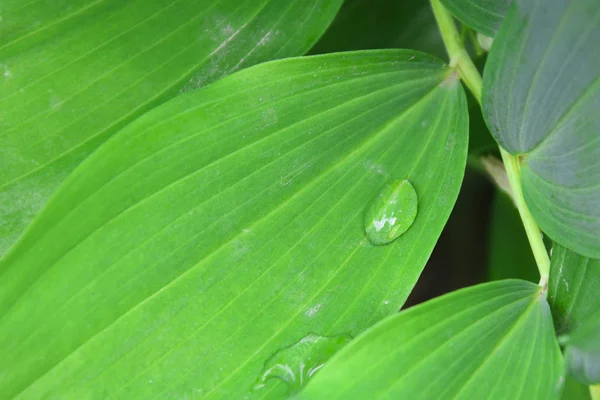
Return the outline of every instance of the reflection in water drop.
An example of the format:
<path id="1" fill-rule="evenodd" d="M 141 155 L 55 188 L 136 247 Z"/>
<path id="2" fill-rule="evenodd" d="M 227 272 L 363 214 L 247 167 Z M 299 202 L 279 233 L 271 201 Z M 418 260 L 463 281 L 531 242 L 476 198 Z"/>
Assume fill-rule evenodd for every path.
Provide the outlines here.
<path id="1" fill-rule="evenodd" d="M 385 186 L 379 193 L 368 208 L 365 217 L 365 229 L 367 237 L 371 244 L 376 245 L 383 245 L 393 241 L 404 233 L 409 229 L 416 217 L 418 201 L 416 191 L 408 180 L 395 180 Z"/>
<path id="2" fill-rule="evenodd" d="M 272 378 L 280 379 L 288 384 L 291 393 L 299 391 L 309 380 L 316 372 L 324 366 L 325 362 L 351 340 L 351 336 L 347 335 L 331 336 L 330 337 L 317 335 L 312 333 L 303 338 L 299 342 L 277 352 L 266 361 L 262 374 L 259 378 L 254 388 L 256 390 L 265 387 L 267 381 Z"/>

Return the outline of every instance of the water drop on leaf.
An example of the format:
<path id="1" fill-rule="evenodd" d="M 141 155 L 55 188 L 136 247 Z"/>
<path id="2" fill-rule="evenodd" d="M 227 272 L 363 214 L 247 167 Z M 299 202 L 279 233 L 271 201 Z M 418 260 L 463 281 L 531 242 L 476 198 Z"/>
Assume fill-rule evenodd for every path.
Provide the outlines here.
<path id="1" fill-rule="evenodd" d="M 303 338 L 298 342 L 277 352 L 266 361 L 263 371 L 254 388 L 256 390 L 261 389 L 265 386 L 267 381 L 272 378 L 277 378 L 287 383 L 290 389 L 290 393 L 294 393 L 300 390 L 318 370 L 322 368 L 327 360 L 351 340 L 351 336 L 347 335 L 332 336 L 328 337 L 311 333 Z"/>
<path id="2" fill-rule="evenodd" d="M 365 217 L 365 229 L 367 237 L 371 244 L 376 245 L 382 245 L 387 244 L 395 240 L 409 229 L 416 217 L 417 211 L 418 200 L 416 192 L 411 183 L 407 180 L 395 180 L 388 184 L 383 188 L 372 202 L 368 208 Z"/>

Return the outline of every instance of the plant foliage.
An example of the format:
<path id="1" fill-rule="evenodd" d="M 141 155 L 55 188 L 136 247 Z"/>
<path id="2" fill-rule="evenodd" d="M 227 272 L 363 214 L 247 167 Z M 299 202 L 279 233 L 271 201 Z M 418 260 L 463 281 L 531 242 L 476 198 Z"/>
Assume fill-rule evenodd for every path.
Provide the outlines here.
<path id="1" fill-rule="evenodd" d="M 0 399 L 190 399 L 490 399 L 600 400 L 600 160 L 600 7 L 597 0 L 429 0 L 287 0 L 132 0 L 68 0 L 22 2 L 5 0 L 0 10 Z M 481 280 L 496 280 L 460 289 L 405 310 L 450 216 L 468 168 L 489 174 L 498 188 L 489 223 L 489 265 L 481 265 Z M 453 240 L 452 251 L 470 255 L 464 240 Z M 473 227 L 460 226 L 460 236 Z"/>

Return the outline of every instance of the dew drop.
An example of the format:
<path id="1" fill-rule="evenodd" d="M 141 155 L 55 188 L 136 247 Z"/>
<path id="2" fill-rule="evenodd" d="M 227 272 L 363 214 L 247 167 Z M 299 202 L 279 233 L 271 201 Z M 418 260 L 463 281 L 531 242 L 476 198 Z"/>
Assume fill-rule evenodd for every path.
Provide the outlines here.
<path id="1" fill-rule="evenodd" d="M 369 206 L 365 215 L 365 229 L 369 242 L 374 245 L 384 245 L 393 241 L 406 232 L 410 227 L 416 218 L 418 201 L 416 192 L 411 183 L 407 180 L 395 180 L 388 184 L 382 189 Z"/>
<path id="2" fill-rule="evenodd" d="M 350 335 L 326 336 L 322 336 L 312 333 L 303 338 L 298 342 L 275 353 L 266 361 L 263 371 L 256 383 L 253 390 L 259 390 L 265 387 L 268 380 L 274 378 L 279 379 L 288 384 L 290 393 L 295 393 L 305 386 L 313 375 L 324 366 L 326 361 L 338 351 L 352 339 Z"/>

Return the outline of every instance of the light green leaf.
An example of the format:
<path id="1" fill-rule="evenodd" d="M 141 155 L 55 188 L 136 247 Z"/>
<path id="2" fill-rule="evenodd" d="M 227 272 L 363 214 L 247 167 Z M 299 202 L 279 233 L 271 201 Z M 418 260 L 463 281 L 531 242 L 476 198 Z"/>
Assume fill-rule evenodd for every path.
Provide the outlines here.
<path id="1" fill-rule="evenodd" d="M 503 148 L 514 155 L 522 155 L 521 178 L 525 199 L 536 221 L 552 239 L 586 256 L 600 258 L 600 135 L 600 45 L 600 9 L 596 0 L 571 1 L 567 0 L 542 1 L 516 0 L 512 4 L 496 38 L 485 69 L 483 88 L 483 105 L 485 117 L 491 132 Z"/>
<path id="2" fill-rule="evenodd" d="M 419 0 L 346 0 L 330 26 L 309 53 L 316 54 L 322 54 L 341 51 L 375 49 L 402 48 L 420 50 L 444 58 L 446 53 L 442 39 L 430 6 L 429 1 Z"/>
<path id="3" fill-rule="evenodd" d="M 0 266 L 0 393 L 25 399 L 57 396 L 64 399 L 89 397 L 134 399 L 195 397 L 237 399 L 248 393 L 260 375 L 265 362 L 278 350 L 292 345 L 311 332 L 322 336 L 354 335 L 402 306 L 427 260 L 457 197 L 466 162 L 468 117 L 464 92 L 454 74 L 439 60 L 422 53 L 398 50 L 339 54 L 278 61 L 251 68 L 179 97 L 136 120 L 94 153 L 74 171 Z M 409 179 L 418 194 L 418 215 L 408 231 L 388 246 L 371 246 L 366 239 L 364 216 L 368 203 L 391 179 Z"/>
<path id="4" fill-rule="evenodd" d="M 568 373 L 581 382 L 588 385 L 592 385 L 600 383 L 600 312 L 596 312 L 579 327 L 563 339 L 566 346 L 565 355 L 565 360 Z"/>
<path id="5" fill-rule="evenodd" d="M 600 307 L 600 266 L 600 260 L 588 258 L 578 254 L 562 246 L 555 244 L 552 250 L 548 298 L 553 314 L 557 331 L 561 333 L 568 333 L 578 328 L 588 320 Z"/>
<path id="6" fill-rule="evenodd" d="M 0 256 L 6 252 L 54 191 L 75 166 L 116 131 L 146 111 L 185 90 L 203 85 L 241 68 L 271 59 L 304 54 L 314 43 L 333 18 L 341 4 L 342 0 L 292 0 L 284 3 L 274 0 L 173 0 L 96 0 L 10 1 L 0 5 L 0 195 Z"/>
<path id="7" fill-rule="evenodd" d="M 302 394 L 301 399 L 474 399 L 549 400 L 559 398 L 563 380 L 563 363 L 558 344 L 555 337 L 549 308 L 536 284 L 523 281 L 508 280 L 485 284 L 457 291 L 402 312 L 381 322 L 354 340 L 337 354 L 315 375 Z"/>
<path id="8" fill-rule="evenodd" d="M 493 37 L 496 33 L 502 22 L 508 8 L 510 4 L 511 0 L 440 0 L 456 18 L 466 25 L 488 36 Z"/>

